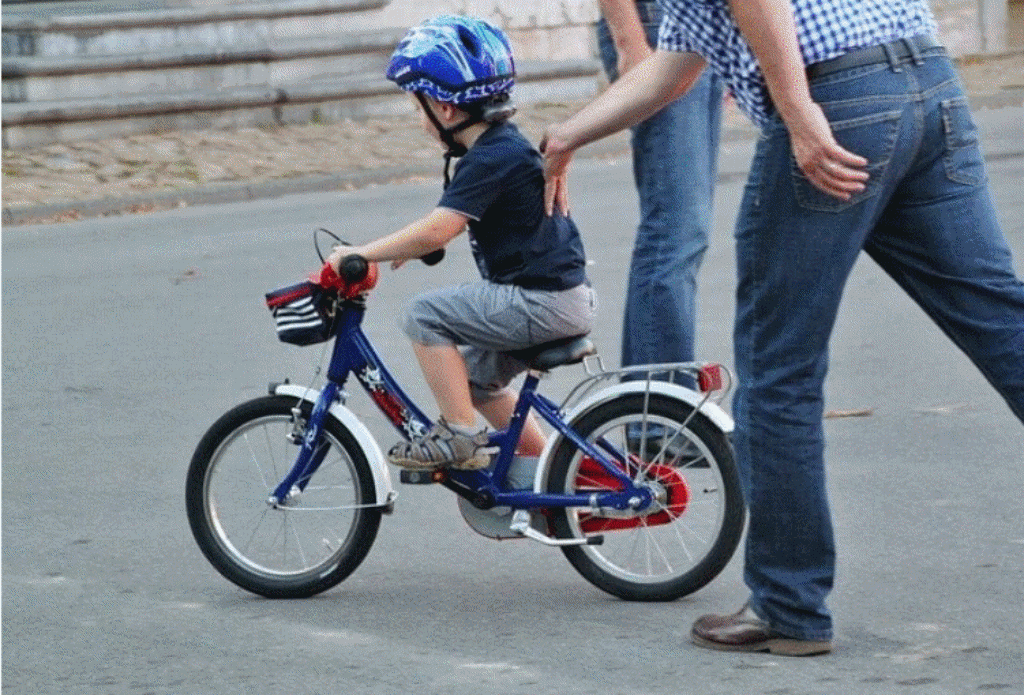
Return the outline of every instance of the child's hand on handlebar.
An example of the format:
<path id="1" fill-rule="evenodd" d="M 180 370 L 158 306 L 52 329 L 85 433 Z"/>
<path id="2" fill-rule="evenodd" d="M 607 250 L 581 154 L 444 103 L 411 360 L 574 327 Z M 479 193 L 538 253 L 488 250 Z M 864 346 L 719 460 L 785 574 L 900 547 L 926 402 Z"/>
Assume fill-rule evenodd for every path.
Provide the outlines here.
<path id="1" fill-rule="evenodd" d="M 356 252 L 356 247 L 345 245 L 335 245 L 326 260 L 336 272 L 340 273 L 340 262 L 346 257 Z"/>
<path id="2" fill-rule="evenodd" d="M 353 255 L 363 256 L 358 247 L 338 245 L 334 247 L 332 253 L 327 257 L 326 262 L 330 264 L 334 270 L 340 274 L 341 270 L 340 265 L 344 258 Z M 394 270 L 396 270 L 406 263 L 407 259 L 398 259 L 391 261 L 390 267 Z"/>

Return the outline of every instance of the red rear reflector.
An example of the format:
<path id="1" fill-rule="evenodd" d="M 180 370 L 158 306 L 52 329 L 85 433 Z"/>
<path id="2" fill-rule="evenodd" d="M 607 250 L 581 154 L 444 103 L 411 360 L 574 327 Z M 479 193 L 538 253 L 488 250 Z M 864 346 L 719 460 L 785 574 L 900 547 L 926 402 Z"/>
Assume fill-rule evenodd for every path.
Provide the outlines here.
<path id="1" fill-rule="evenodd" d="M 720 390 L 723 385 L 721 371 L 721 365 L 717 364 L 706 364 L 699 369 L 698 374 L 698 383 L 700 391 L 705 393 Z"/>

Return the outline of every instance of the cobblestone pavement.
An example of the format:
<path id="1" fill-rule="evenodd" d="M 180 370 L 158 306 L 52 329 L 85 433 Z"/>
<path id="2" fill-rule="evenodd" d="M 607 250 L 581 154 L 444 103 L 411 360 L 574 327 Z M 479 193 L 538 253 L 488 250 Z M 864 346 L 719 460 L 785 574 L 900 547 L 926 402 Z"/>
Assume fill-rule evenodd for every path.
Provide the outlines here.
<path id="1" fill-rule="evenodd" d="M 34 209 L 105 199 L 135 200 L 116 212 L 145 212 L 160 207 L 160 202 L 137 202 L 150 194 L 157 201 L 159 194 L 194 191 L 203 186 L 280 181 L 350 172 L 397 171 L 396 179 L 421 174 L 440 164 L 439 150 L 422 132 L 415 116 L 396 116 L 357 121 L 349 120 L 332 123 L 209 131 L 187 131 L 134 135 L 96 140 L 69 142 L 27 149 L 3 150 L 3 209 L 30 213 Z M 959 61 L 965 85 L 972 97 L 981 98 L 1024 94 L 1024 51 L 999 56 Z M 538 142 L 545 126 L 576 111 L 581 103 L 548 103 L 523 106 L 515 120 L 532 142 Z M 725 123 L 726 137 L 752 137 L 755 131 L 748 121 L 731 106 L 726 109 Z M 51 222 L 75 220 L 83 215 L 79 210 L 66 209 L 33 216 L 19 215 L 17 222 Z M 602 151 L 625 152 L 626 139 L 613 140 Z"/>

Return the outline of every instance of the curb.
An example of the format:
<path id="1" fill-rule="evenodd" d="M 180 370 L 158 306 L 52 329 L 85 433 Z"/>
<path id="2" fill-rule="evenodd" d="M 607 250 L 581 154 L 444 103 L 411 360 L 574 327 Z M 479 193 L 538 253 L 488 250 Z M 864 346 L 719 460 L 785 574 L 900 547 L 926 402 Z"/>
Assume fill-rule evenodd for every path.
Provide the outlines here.
<path id="1" fill-rule="evenodd" d="M 45 223 L 45 217 L 72 216 L 68 221 L 122 214 L 136 214 L 192 206 L 243 202 L 305 193 L 353 190 L 369 186 L 396 183 L 422 177 L 440 176 L 441 157 L 434 166 L 392 167 L 368 171 L 344 172 L 336 174 L 308 176 L 257 182 L 238 182 L 202 185 L 188 190 L 161 192 L 114 198 L 107 198 L 2 209 L 2 222 L 6 225 Z M 590 159 L 627 156 L 630 150 L 626 134 L 618 134 L 584 148 L 577 154 L 577 158 Z M 729 154 L 723 148 L 719 168 L 718 182 L 730 181 L 746 173 L 749 156 Z M 755 132 L 737 129 L 723 130 L 721 143 L 736 143 L 746 153 L 754 142 Z"/>
<path id="2" fill-rule="evenodd" d="M 187 190 L 43 205 L 12 209 L 3 207 L 2 220 L 4 224 L 16 224 L 34 223 L 37 219 L 72 214 L 76 220 L 117 214 L 149 212 L 198 205 L 209 205 L 249 201 L 317 191 L 350 190 L 367 186 L 391 183 L 431 173 L 425 167 L 417 168 L 393 168 L 362 172 L 354 172 L 251 183 L 210 184 Z"/>
<path id="3" fill-rule="evenodd" d="M 70 215 L 70 221 L 113 215 L 143 213 L 199 205 L 209 205 L 250 201 L 304 193 L 353 190 L 372 185 L 381 185 L 438 175 L 440 160 L 436 166 L 393 167 L 369 171 L 345 172 L 336 174 L 299 177 L 258 182 L 244 182 L 202 185 L 188 190 L 142 194 L 127 197 L 98 199 L 2 209 L 3 225 L 50 223 L 46 218 Z M 728 182 L 746 174 L 750 151 L 758 133 L 754 129 L 723 128 L 718 183 Z M 628 139 L 621 133 L 580 150 L 577 157 L 592 158 L 626 156 L 629 151 Z M 1024 89 L 1011 89 L 1005 93 L 970 98 L 972 109 L 996 109 L 1024 107 Z M 989 161 L 1024 157 L 1024 151 L 1015 150 L 988 154 Z M 726 144 L 738 145 L 738 151 L 727 151 Z"/>

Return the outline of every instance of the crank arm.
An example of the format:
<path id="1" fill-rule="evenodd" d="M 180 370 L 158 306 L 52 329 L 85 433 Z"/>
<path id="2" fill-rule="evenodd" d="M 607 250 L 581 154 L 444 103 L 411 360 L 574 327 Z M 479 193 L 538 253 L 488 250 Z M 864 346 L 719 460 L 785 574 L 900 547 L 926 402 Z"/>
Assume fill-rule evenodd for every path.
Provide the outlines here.
<path id="1" fill-rule="evenodd" d="M 548 546 L 569 546 L 592 545 L 602 545 L 604 539 L 602 535 L 597 535 L 581 539 L 553 539 L 539 532 L 531 526 L 529 513 L 525 510 L 518 510 L 513 515 L 513 520 L 510 525 L 510 529 L 524 537 L 534 540 Z"/>

